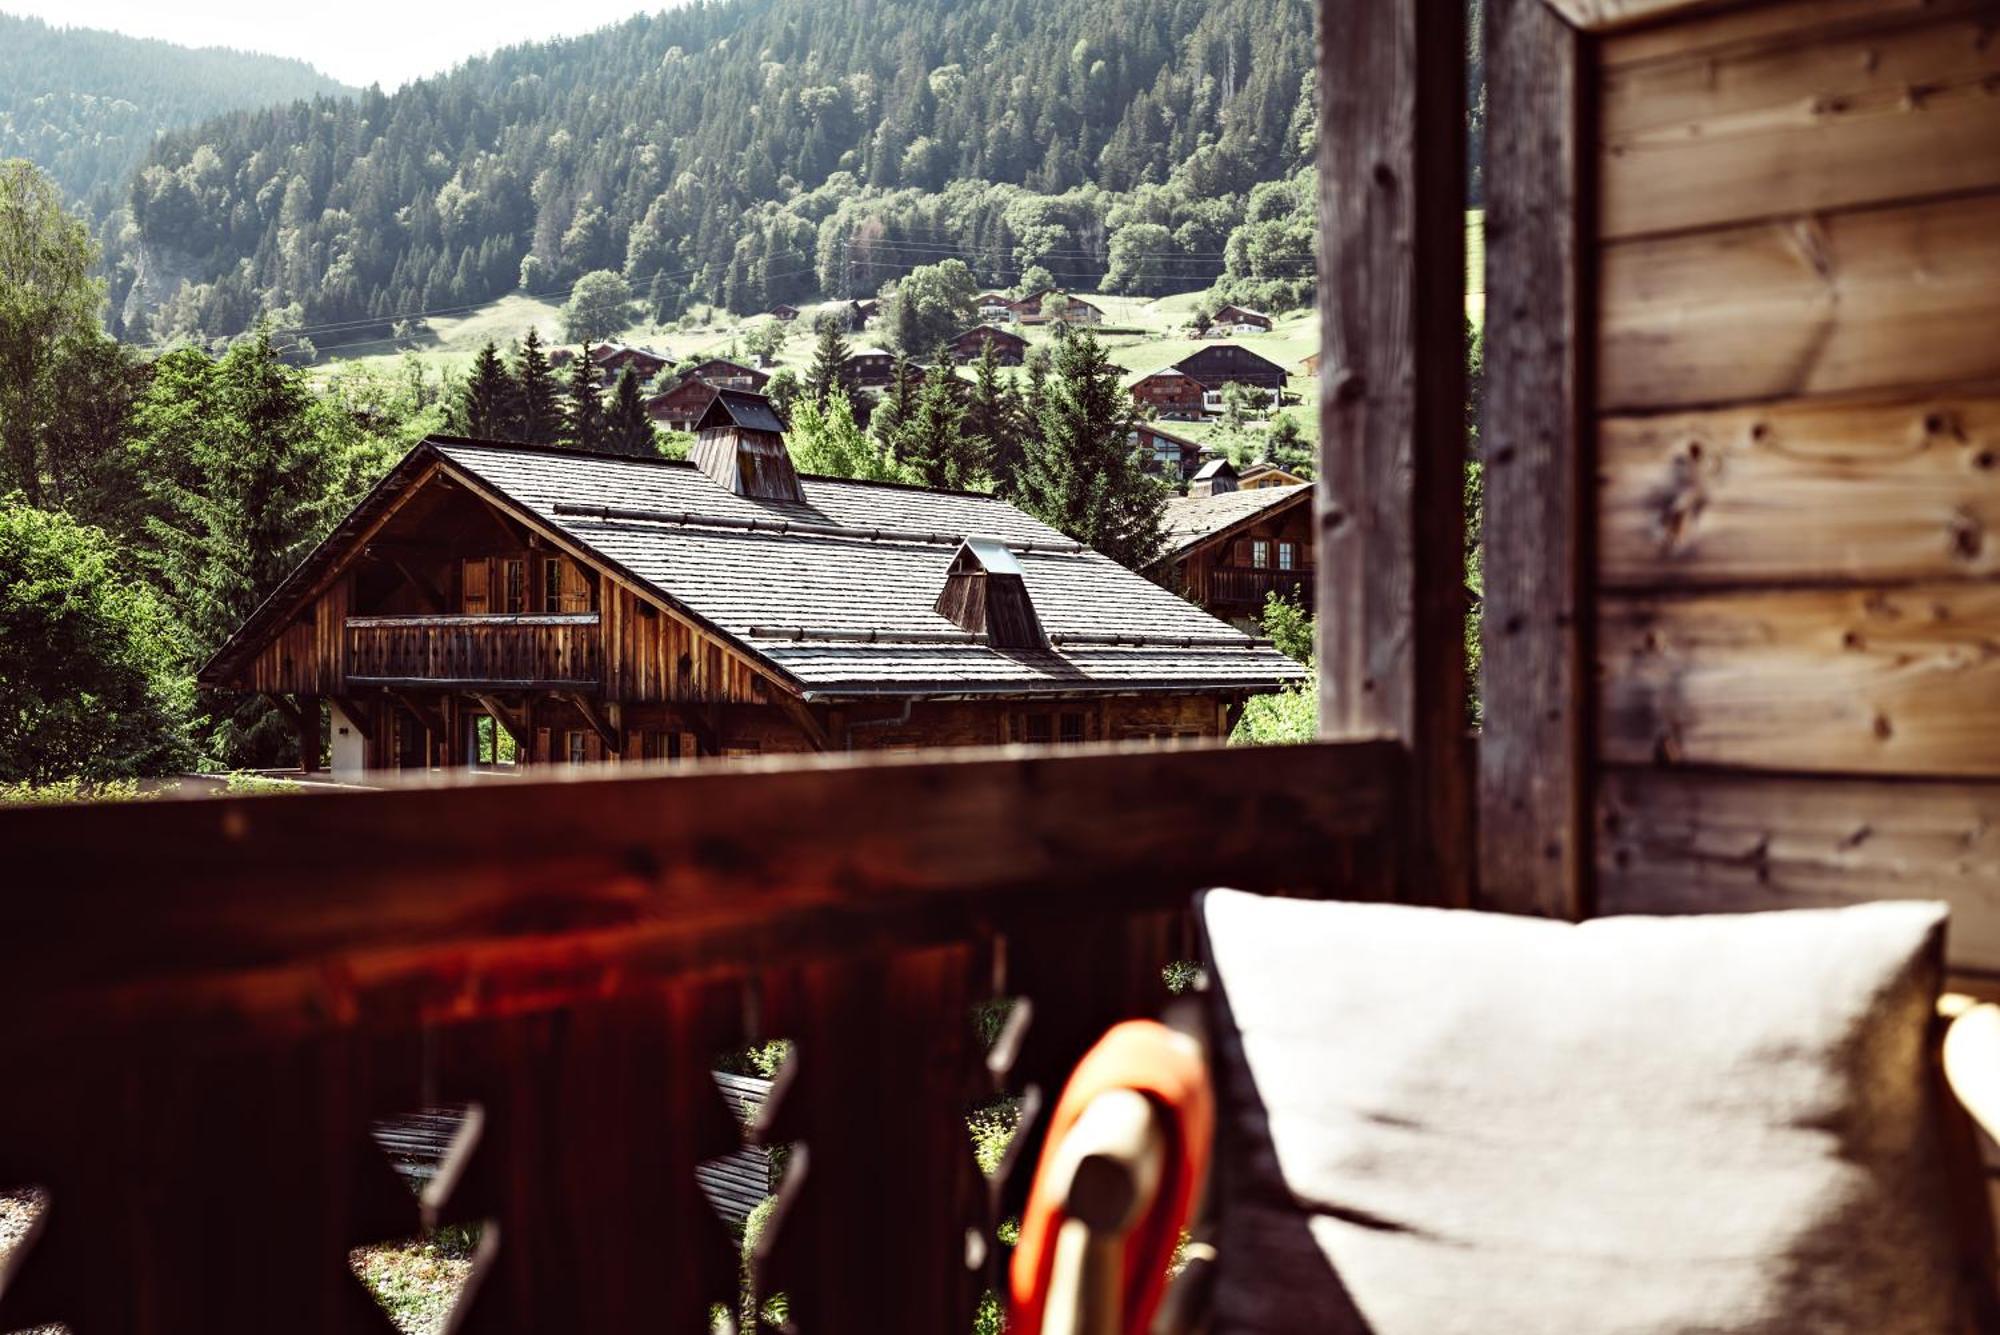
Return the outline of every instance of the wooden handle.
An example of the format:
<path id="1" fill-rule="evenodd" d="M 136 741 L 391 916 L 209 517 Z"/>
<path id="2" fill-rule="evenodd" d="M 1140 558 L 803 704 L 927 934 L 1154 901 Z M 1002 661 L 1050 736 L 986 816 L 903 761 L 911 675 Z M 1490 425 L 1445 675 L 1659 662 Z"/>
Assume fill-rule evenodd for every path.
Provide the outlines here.
<path id="1" fill-rule="evenodd" d="M 1061 1141 L 1053 1167 L 1057 1182 L 1067 1181 L 1064 1222 L 1058 1233 L 1043 1326 L 1044 1335 L 1116 1335 L 1124 1301 L 1122 1254 L 1124 1236 L 1152 1205 L 1164 1173 L 1166 1136 L 1151 1102 L 1134 1090 L 1111 1090 L 1096 1097 Z"/>

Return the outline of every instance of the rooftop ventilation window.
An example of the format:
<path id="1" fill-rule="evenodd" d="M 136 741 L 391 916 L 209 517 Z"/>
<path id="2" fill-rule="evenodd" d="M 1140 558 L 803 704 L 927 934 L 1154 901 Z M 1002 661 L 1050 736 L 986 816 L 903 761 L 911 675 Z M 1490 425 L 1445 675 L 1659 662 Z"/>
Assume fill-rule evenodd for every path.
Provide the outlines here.
<path id="1" fill-rule="evenodd" d="M 1219 495 L 1239 490 L 1239 473 L 1227 459 L 1215 459 L 1205 464 L 1195 476 L 1190 485 L 1188 494 L 1192 497 Z"/>
<path id="2" fill-rule="evenodd" d="M 1003 542 L 983 537 L 967 537 L 947 568 L 945 584 L 934 609 L 965 631 L 985 635 L 989 646 L 1006 649 L 1044 649 L 1048 644 L 1027 589 L 1019 561 Z"/>
<path id="3" fill-rule="evenodd" d="M 805 498 L 797 473 L 783 439 L 783 424 L 765 396 L 747 390 L 719 389 L 695 422 L 696 442 L 688 457 L 713 481 L 738 495 L 763 500 L 803 502 Z"/>

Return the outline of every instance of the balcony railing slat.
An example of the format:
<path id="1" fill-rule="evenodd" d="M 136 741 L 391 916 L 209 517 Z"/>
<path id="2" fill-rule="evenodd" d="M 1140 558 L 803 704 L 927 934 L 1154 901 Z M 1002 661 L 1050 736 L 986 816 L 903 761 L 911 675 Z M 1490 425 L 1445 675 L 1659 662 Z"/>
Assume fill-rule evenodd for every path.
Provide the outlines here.
<path id="1" fill-rule="evenodd" d="M 597 613 L 553 616 L 489 615 L 351 617 L 345 626 L 346 677 L 357 682 L 483 682 L 495 684 L 594 685 L 597 681 L 601 627 Z"/>

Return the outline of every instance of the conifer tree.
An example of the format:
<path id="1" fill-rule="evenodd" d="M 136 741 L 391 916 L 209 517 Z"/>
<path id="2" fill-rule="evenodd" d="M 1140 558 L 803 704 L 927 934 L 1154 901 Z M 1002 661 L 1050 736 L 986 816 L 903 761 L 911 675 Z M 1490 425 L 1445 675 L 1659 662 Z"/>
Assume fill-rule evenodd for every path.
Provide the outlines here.
<path id="1" fill-rule="evenodd" d="M 837 317 L 827 316 L 819 320 L 817 342 L 813 360 L 808 370 L 803 391 L 805 397 L 823 405 L 836 388 L 850 395 L 852 390 L 847 363 L 850 354 Z"/>
<path id="2" fill-rule="evenodd" d="M 514 384 L 499 355 L 496 344 L 489 340 L 476 356 L 470 376 L 464 382 L 452 416 L 453 429 L 467 436 L 484 439 L 509 439 L 515 415 L 513 407 Z"/>
<path id="3" fill-rule="evenodd" d="M 155 481 L 155 514 L 146 524 L 155 548 L 151 559 L 162 587 L 173 591 L 178 619 L 195 662 L 213 652 L 278 585 L 353 499 L 360 486 L 324 405 L 316 400 L 301 371 L 283 364 L 263 329 L 234 346 L 214 367 L 199 409 L 205 420 L 190 435 L 191 484 L 165 478 Z M 213 760 L 231 767 L 267 766 L 296 759 L 293 732 L 260 697 L 205 693 L 201 704 L 214 720 L 208 746 Z"/>
<path id="4" fill-rule="evenodd" d="M 962 429 L 966 411 L 960 400 L 962 390 L 949 358 L 941 355 L 921 382 L 913 414 L 902 424 L 896 442 L 896 456 L 911 467 L 926 486 L 964 489 L 974 486 L 985 479 L 984 441 L 967 435 Z"/>
<path id="5" fill-rule="evenodd" d="M 621 373 L 616 384 L 605 430 L 605 448 L 618 453 L 650 458 L 659 455 L 654 426 L 647 412 L 638 376 L 628 365 Z"/>
<path id="6" fill-rule="evenodd" d="M 871 430 L 883 444 L 893 449 L 904 427 L 915 415 L 917 397 L 922 381 L 920 370 L 906 357 L 898 352 L 892 365 L 891 382 L 869 419 Z"/>
<path id="7" fill-rule="evenodd" d="M 1162 525 L 1167 492 L 1163 484 L 1147 473 L 1131 437 L 1138 419 L 1117 367 L 1110 362 L 1094 335 L 1085 330 L 1064 341 L 1056 353 L 1053 370 L 1039 394 L 1017 490 L 1017 502 L 1046 523 L 1134 570 L 1142 570 L 1158 557 L 1163 542 Z"/>
<path id="8" fill-rule="evenodd" d="M 1015 391 L 1002 374 L 992 340 L 987 340 L 975 368 L 975 377 L 966 401 L 962 430 L 975 442 L 998 495 L 1012 497 L 1023 451 L 1019 402 Z"/>
<path id="9" fill-rule="evenodd" d="M 531 326 L 519 347 L 515 369 L 516 403 L 516 439 L 533 444 L 556 443 L 563 424 L 563 416 L 557 380 L 544 352 L 536 329 Z"/>
<path id="10" fill-rule="evenodd" d="M 564 441 L 578 449 L 596 450 L 605 448 L 606 416 L 598 383 L 597 368 L 587 355 L 579 354 L 571 363 L 565 388 L 564 417 Z"/>

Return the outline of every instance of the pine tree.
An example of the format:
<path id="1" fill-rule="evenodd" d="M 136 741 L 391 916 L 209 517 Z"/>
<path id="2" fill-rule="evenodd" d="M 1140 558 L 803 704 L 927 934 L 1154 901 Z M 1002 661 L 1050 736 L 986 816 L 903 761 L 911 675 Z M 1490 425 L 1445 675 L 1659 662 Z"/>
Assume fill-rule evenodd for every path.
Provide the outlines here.
<path id="1" fill-rule="evenodd" d="M 617 453 L 650 458 L 659 455 L 653 423 L 647 412 L 638 376 L 628 365 L 621 373 L 616 385 L 605 428 L 605 447 Z"/>
<path id="2" fill-rule="evenodd" d="M 537 330 L 531 326 L 520 346 L 515 367 L 517 439 L 533 444 L 551 444 L 556 442 L 564 423 L 557 380 L 543 351 Z"/>
<path id="3" fill-rule="evenodd" d="M 606 447 L 606 417 L 598 383 L 597 367 L 586 354 L 580 354 L 572 360 L 566 385 L 564 408 L 564 442 L 578 449 L 598 450 Z"/>
<path id="4" fill-rule="evenodd" d="M 484 439 L 509 439 L 514 417 L 514 384 L 500 357 L 495 343 L 489 340 L 476 356 L 470 376 L 464 382 L 452 415 L 453 429 L 467 436 Z"/>
<path id="5" fill-rule="evenodd" d="M 893 449 L 904 427 L 915 415 L 917 397 L 921 382 L 920 369 L 899 352 L 893 361 L 890 385 L 870 416 L 869 425 L 877 439 Z"/>
<path id="6" fill-rule="evenodd" d="M 966 401 L 963 430 L 976 443 L 999 496 L 1012 497 L 1023 452 L 1019 399 L 1011 384 L 1002 376 L 992 340 L 986 340 L 975 368 L 975 377 Z"/>
<path id="7" fill-rule="evenodd" d="M 941 356 L 922 381 L 913 415 L 903 423 L 896 441 L 896 456 L 911 466 L 925 486 L 969 489 L 986 478 L 984 441 L 967 435 L 962 428 L 966 410 L 960 401 L 961 387 L 949 358 Z"/>
<path id="8" fill-rule="evenodd" d="M 1166 493 L 1164 485 L 1146 472 L 1131 437 L 1136 425 L 1135 409 L 1118 372 L 1093 334 L 1084 330 L 1058 347 L 1053 370 L 1034 405 L 1035 417 L 1018 483 L 1017 502 L 1050 525 L 1134 570 L 1144 569 L 1160 554 Z"/>
<path id="9" fill-rule="evenodd" d="M 819 320 L 817 341 L 814 357 L 805 379 L 804 396 L 822 405 L 836 388 L 851 396 L 852 389 L 847 363 L 850 354 L 848 345 L 842 333 L 838 317 L 828 316 Z"/>

